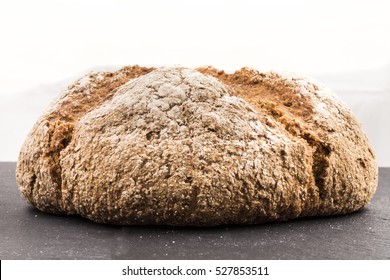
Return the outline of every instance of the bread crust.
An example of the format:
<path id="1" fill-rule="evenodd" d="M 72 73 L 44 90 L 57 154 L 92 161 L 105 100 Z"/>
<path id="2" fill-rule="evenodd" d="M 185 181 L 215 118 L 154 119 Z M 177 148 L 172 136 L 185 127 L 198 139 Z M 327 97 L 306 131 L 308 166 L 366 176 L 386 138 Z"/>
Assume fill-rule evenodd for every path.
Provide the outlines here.
<path id="1" fill-rule="evenodd" d="M 105 72 L 91 73 L 70 86 L 37 122 L 24 143 L 18 161 L 16 176 L 22 194 L 29 202 L 42 211 L 60 214 L 77 214 L 97 222 L 119 224 L 156 224 L 210 226 L 225 224 L 253 224 L 271 221 L 281 221 L 307 216 L 342 214 L 355 211 L 367 205 L 376 190 L 378 173 L 375 156 L 359 124 L 348 108 L 327 88 L 307 78 L 243 68 L 231 74 L 211 67 L 192 69 L 180 67 L 154 69 L 132 66 L 113 73 Z"/>

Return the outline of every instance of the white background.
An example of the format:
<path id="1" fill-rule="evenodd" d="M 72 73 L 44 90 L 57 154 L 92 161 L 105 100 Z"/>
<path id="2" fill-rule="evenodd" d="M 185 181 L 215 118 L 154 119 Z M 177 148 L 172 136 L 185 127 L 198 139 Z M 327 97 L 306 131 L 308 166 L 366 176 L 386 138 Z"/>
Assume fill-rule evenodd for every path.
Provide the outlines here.
<path id="1" fill-rule="evenodd" d="M 390 1 L 369 0 L 359 1 L 299 1 L 295 0 L 187 1 L 129 1 L 109 0 L 97 1 L 42 0 L 28 1 L 12 0 L 0 1 L 0 161 L 16 161 L 21 144 L 37 118 L 65 85 L 90 69 L 136 64 L 145 65 L 170 65 L 177 64 L 188 66 L 212 65 L 218 68 L 232 70 L 247 66 L 263 70 L 275 70 L 290 71 L 314 77 L 334 89 L 343 100 L 348 103 L 362 124 L 377 154 L 380 166 L 390 166 L 390 150 L 385 145 L 390 142 L 390 130 L 388 125 L 390 102 Z"/>

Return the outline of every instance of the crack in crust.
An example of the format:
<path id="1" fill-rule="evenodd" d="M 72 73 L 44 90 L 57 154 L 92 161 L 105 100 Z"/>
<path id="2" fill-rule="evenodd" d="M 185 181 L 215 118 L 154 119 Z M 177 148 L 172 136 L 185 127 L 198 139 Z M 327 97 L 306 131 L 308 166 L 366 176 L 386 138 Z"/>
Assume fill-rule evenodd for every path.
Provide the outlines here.
<path id="1" fill-rule="evenodd" d="M 254 107 L 261 114 L 266 114 L 279 123 L 293 138 L 301 138 L 310 146 L 313 160 L 311 170 L 314 185 L 317 189 L 319 207 L 315 207 L 301 215 L 325 214 L 349 212 L 351 208 L 357 209 L 363 207 L 371 198 L 376 189 L 377 181 L 377 168 L 375 156 L 371 151 L 368 141 L 349 109 L 328 89 L 318 85 L 309 79 L 296 76 L 284 75 L 271 72 L 263 73 L 247 67 L 230 74 L 212 67 L 197 68 L 203 73 L 214 76 L 230 86 L 235 90 L 237 96 L 241 97 Z M 349 196 L 358 189 L 360 184 L 367 185 L 359 191 L 361 196 L 354 206 Z M 369 167 L 364 164 L 356 165 L 356 162 L 371 162 Z M 322 210 L 316 211 L 315 208 L 331 208 L 332 210 Z M 351 151 L 352 145 L 358 151 Z M 335 189 L 341 190 L 335 195 Z M 311 200 L 310 204 L 318 204 Z M 356 171 L 360 174 L 366 175 L 356 175 Z M 364 160 L 360 160 L 362 156 Z"/>
<path id="2" fill-rule="evenodd" d="M 74 124 L 83 116 L 88 112 L 99 106 L 106 101 L 111 99 L 115 92 L 116 88 L 132 79 L 153 71 L 155 68 L 145 68 L 137 66 L 125 67 L 118 71 L 113 73 L 107 72 L 92 72 L 77 81 L 66 89 L 56 101 L 52 109 L 37 122 L 24 144 L 20 154 L 17 169 L 23 170 L 25 174 L 17 173 L 17 176 L 22 194 L 26 197 L 28 201 L 41 210 L 56 213 L 64 213 L 62 202 L 63 176 L 60 161 L 61 152 L 68 146 L 72 139 Z M 39 190 L 46 187 L 38 182 L 49 181 L 52 188 L 48 190 Z M 47 192 L 46 196 L 50 196 L 49 201 L 39 194 L 43 192 Z M 25 188 L 25 182 L 28 182 L 29 187 Z M 54 202 L 53 196 L 56 198 Z M 34 162 L 38 167 L 33 164 Z"/>

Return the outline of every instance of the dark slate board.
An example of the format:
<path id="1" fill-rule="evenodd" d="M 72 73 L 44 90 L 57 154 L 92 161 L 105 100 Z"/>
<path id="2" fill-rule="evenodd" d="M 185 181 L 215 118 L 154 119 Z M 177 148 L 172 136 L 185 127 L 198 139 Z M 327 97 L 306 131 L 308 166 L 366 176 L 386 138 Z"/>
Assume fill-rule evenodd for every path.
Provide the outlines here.
<path id="1" fill-rule="evenodd" d="M 113 226 L 98 224 L 82 218 L 70 216 L 60 216 L 43 213 L 30 206 L 20 197 L 15 179 L 15 163 L 0 163 L 0 259 L 390 259 L 390 168 L 380 168 L 379 185 L 376 195 L 367 208 L 356 213 L 342 216 L 300 219 L 292 221 L 251 226 L 225 226 L 210 228 L 197 228 L 161 226 Z"/>

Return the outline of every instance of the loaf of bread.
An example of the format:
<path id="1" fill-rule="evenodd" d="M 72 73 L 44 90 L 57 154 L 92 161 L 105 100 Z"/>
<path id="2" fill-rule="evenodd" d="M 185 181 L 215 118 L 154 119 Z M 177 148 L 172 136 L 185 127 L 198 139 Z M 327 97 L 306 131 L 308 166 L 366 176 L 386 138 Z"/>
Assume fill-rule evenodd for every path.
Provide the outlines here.
<path id="1" fill-rule="evenodd" d="M 100 223 L 125 224 L 155 224 L 205 226 L 225 224 L 254 224 L 272 221 L 281 221 L 308 216 L 343 214 L 353 212 L 367 205 L 376 190 L 378 170 L 375 156 L 358 122 L 347 107 L 328 89 L 306 78 L 244 68 L 232 74 L 210 67 L 194 69 L 175 67 L 157 69 L 134 66 L 123 68 L 116 72 L 92 72 L 68 87 L 37 122 L 25 141 L 19 156 L 16 174 L 21 193 L 32 205 L 45 212 L 82 216 Z"/>

